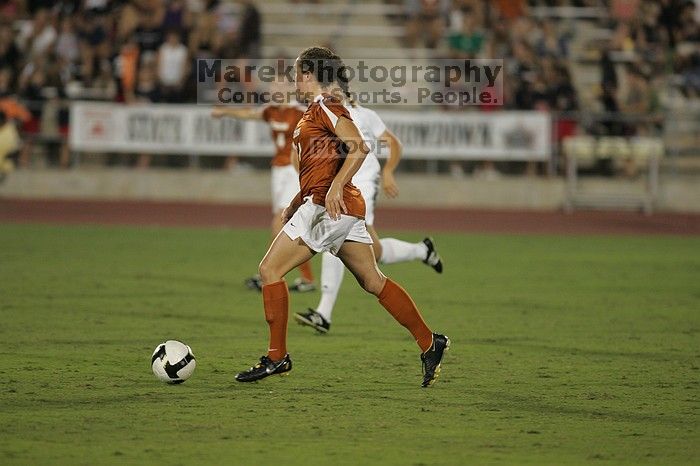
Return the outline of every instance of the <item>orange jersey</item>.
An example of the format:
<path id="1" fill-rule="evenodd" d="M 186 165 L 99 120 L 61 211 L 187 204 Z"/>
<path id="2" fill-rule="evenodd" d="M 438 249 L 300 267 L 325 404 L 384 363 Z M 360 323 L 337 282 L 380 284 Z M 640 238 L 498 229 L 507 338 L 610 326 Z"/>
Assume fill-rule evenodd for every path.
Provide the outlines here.
<path id="1" fill-rule="evenodd" d="M 304 109 L 300 106 L 282 105 L 270 105 L 263 110 L 262 117 L 270 126 L 272 138 L 275 145 L 276 151 L 271 163 L 272 166 L 285 166 L 291 164 L 292 134 L 298 122 L 304 113 Z"/>
<path id="2" fill-rule="evenodd" d="M 303 115 L 294 132 L 294 143 L 299 155 L 300 194 L 302 199 L 311 195 L 314 203 L 325 207 L 325 197 L 335 177 L 340 170 L 344 161 L 341 151 L 342 142 L 335 136 L 335 126 L 340 116 L 352 120 L 348 111 L 339 100 L 327 94 L 323 94 L 316 97 Z M 365 211 L 365 203 L 359 190 L 349 181 L 343 188 L 343 200 L 348 210 L 348 215 L 364 219 Z"/>

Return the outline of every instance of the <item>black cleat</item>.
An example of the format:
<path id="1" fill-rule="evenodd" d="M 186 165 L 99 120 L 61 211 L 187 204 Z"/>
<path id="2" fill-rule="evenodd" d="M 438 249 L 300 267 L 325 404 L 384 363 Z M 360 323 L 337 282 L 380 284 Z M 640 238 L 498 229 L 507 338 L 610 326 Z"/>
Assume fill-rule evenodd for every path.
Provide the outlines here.
<path id="1" fill-rule="evenodd" d="M 429 237 L 423 238 L 423 242 L 426 246 L 428 250 L 426 257 L 422 262 L 430 266 L 438 273 L 442 273 L 443 269 L 443 264 L 440 256 L 437 252 L 433 240 Z"/>
<path id="2" fill-rule="evenodd" d="M 445 351 L 449 350 L 450 342 L 449 338 L 444 335 L 434 333 L 432 345 L 428 350 L 421 354 L 422 367 L 423 371 L 423 381 L 421 385 L 423 388 L 431 386 L 437 378 L 440 372 L 441 364 Z"/>
<path id="3" fill-rule="evenodd" d="M 315 291 L 316 287 L 314 283 L 301 278 L 298 278 L 294 280 L 293 284 L 289 285 L 289 290 L 297 292 L 308 292 Z"/>
<path id="4" fill-rule="evenodd" d="M 310 308 L 305 312 L 301 313 L 297 312 L 294 313 L 294 317 L 299 324 L 311 327 L 320 333 L 324 334 L 328 332 L 330 327 L 330 323 L 320 314 L 314 310 Z"/>
<path id="5" fill-rule="evenodd" d="M 263 285 L 261 277 L 258 275 L 256 275 L 249 278 L 248 278 L 244 281 L 245 285 L 248 289 L 262 291 L 262 287 Z"/>
<path id="6" fill-rule="evenodd" d="M 284 358 L 278 361 L 273 361 L 267 356 L 262 356 L 257 364 L 246 371 L 239 373 L 235 376 L 235 379 L 240 382 L 253 382 L 275 374 L 284 375 L 292 369 L 292 361 L 287 353 Z"/>

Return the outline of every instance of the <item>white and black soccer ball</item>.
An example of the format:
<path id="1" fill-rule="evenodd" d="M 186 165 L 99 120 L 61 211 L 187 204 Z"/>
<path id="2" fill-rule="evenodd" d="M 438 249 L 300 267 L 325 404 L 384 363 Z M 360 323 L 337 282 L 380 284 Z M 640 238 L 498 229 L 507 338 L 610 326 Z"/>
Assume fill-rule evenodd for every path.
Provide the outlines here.
<path id="1" fill-rule="evenodd" d="M 176 340 L 169 340 L 158 345 L 152 355 L 152 371 L 158 380 L 171 384 L 179 384 L 190 378 L 196 367 L 196 361 L 191 349 L 188 345 Z"/>

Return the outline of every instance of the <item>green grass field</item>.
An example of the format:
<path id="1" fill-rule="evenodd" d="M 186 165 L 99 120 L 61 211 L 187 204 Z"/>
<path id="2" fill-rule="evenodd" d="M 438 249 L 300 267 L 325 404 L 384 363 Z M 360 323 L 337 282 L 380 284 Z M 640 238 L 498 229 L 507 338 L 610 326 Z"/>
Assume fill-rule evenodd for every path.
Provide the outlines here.
<path id="1" fill-rule="evenodd" d="M 449 334 L 453 344 L 439 380 L 432 389 L 421 389 L 418 350 L 408 334 L 346 274 L 330 335 L 319 336 L 290 322 L 289 347 L 296 366 L 291 376 L 245 385 L 233 382 L 233 374 L 253 363 L 266 349 L 267 331 L 259 295 L 241 286 L 264 252 L 267 235 L 261 231 L 0 225 L 0 464 L 243 464 L 247 465 L 362 464 L 697 464 L 700 460 L 699 403 L 700 349 L 700 239 L 673 237 L 576 237 L 476 235 L 436 235 L 436 240 L 446 261 L 446 274 L 439 276 L 420 263 L 383 267 L 386 273 L 406 285 L 433 328 Z M 157 382 L 150 371 L 150 355 L 157 343 L 172 337 L 192 345 L 199 365 L 191 381 L 172 387 Z M 292 311 L 316 304 L 318 294 L 292 295 Z"/>

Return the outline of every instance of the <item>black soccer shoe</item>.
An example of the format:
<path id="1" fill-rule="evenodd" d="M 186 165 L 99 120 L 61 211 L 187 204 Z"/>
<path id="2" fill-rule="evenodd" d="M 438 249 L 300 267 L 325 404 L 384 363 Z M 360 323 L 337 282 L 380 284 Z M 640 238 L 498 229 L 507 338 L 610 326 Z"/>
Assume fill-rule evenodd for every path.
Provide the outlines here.
<path id="1" fill-rule="evenodd" d="M 262 291 L 262 287 L 263 285 L 261 277 L 258 275 L 256 275 L 249 278 L 248 278 L 244 281 L 245 285 L 248 289 Z"/>
<path id="2" fill-rule="evenodd" d="M 441 362 L 445 352 L 449 349 L 450 341 L 448 337 L 444 335 L 434 333 L 432 345 L 428 350 L 421 354 L 422 367 L 423 371 L 423 381 L 421 386 L 425 388 L 431 386 L 437 378 L 441 369 Z"/>
<path id="3" fill-rule="evenodd" d="M 429 237 L 423 238 L 423 242 L 426 246 L 428 250 L 426 257 L 422 262 L 430 266 L 438 273 L 442 273 L 443 269 L 443 264 L 440 256 L 437 252 L 433 240 Z"/>
<path id="4" fill-rule="evenodd" d="M 320 314 L 313 309 L 308 308 L 306 312 L 301 313 L 299 312 L 295 312 L 294 315 L 295 320 L 301 325 L 308 326 L 313 328 L 320 333 L 324 334 L 328 332 L 330 328 L 330 323 Z"/>
<path id="5" fill-rule="evenodd" d="M 267 356 L 262 356 L 257 364 L 248 370 L 238 373 L 235 377 L 236 380 L 240 382 L 253 382 L 262 379 L 271 375 L 282 375 L 292 370 L 292 362 L 288 353 L 284 358 L 278 361 L 273 361 Z"/>

